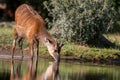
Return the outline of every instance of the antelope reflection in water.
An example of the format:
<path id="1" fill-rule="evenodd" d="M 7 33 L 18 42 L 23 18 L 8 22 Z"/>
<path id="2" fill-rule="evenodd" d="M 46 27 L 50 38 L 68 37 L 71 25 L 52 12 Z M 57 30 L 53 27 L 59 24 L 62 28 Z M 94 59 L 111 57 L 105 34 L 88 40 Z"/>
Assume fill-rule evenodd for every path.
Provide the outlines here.
<path id="1" fill-rule="evenodd" d="M 28 60 L 27 72 L 26 72 L 24 76 L 21 74 L 21 70 L 22 60 L 20 61 L 18 65 L 17 64 L 16 73 L 15 71 L 15 67 L 14 60 L 11 60 L 11 71 L 10 80 L 60 80 L 59 77 L 59 62 L 53 61 L 55 62 L 51 62 L 49 66 L 47 67 L 46 71 L 42 73 L 39 75 L 37 75 L 37 69 L 38 63 L 38 59 L 37 58 L 33 59 L 35 58 Z"/>
<path id="2" fill-rule="evenodd" d="M 47 68 L 45 72 L 40 75 L 40 76 L 35 79 L 38 80 L 60 80 L 59 73 L 59 62 L 53 61 L 55 62 L 51 62 L 50 64 Z"/>

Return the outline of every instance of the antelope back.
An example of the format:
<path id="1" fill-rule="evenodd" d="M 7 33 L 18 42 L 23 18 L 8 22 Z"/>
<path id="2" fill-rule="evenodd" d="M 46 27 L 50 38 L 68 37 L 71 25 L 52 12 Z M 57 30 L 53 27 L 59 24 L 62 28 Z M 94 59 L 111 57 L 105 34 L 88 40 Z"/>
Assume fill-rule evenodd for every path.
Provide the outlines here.
<path id="1" fill-rule="evenodd" d="M 27 5 L 28 4 L 24 4 L 20 6 L 19 6 L 16 11 L 15 14 L 15 19 L 16 23 L 22 26 L 25 26 L 27 24 L 32 24 L 33 22 L 31 21 L 34 21 L 34 18 L 38 18 L 42 20 L 44 22 L 42 18 L 32 7 Z"/>
<path id="2" fill-rule="evenodd" d="M 30 6 L 26 4 L 22 4 L 22 5 L 18 7 L 15 13 L 15 27 L 17 31 L 18 35 L 22 36 L 25 35 L 30 34 L 27 32 L 33 33 L 31 34 L 36 34 L 36 31 L 38 33 L 40 29 L 42 32 L 43 29 L 41 28 L 44 28 L 44 21 L 42 17 Z"/>

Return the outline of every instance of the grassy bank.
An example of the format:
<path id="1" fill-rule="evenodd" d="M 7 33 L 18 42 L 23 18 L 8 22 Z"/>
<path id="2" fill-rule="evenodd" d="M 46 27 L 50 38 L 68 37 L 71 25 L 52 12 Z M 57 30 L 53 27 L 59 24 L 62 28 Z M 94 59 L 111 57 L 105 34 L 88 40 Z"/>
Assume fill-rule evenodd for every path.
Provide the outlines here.
<path id="1" fill-rule="evenodd" d="M 79 59 L 83 59 L 89 61 L 94 61 L 109 60 L 119 60 L 120 58 L 120 50 L 117 48 L 112 49 L 114 48 L 105 49 L 107 48 L 99 48 L 91 47 L 93 48 L 81 46 L 76 44 L 72 43 L 65 42 L 65 44 L 62 49 L 61 52 L 61 58 L 65 57 L 68 58 Z M 13 35 L 13 31 L 12 27 L 1 27 L 0 30 L 0 45 L 4 46 L 11 45 L 12 43 Z M 120 38 L 119 34 L 107 34 L 109 35 L 105 35 L 108 39 L 118 45 L 120 44 Z M 48 53 L 48 52 L 45 46 L 41 44 L 40 45 L 40 55 L 45 56 L 51 56 Z M 27 48 L 27 44 L 25 40 L 24 44 L 24 48 Z"/>

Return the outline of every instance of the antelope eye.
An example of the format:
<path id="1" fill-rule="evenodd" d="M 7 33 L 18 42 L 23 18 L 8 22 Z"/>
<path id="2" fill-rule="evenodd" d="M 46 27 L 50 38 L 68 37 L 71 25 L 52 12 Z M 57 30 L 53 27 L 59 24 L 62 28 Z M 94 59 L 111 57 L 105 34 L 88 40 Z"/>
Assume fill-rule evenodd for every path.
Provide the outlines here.
<path id="1" fill-rule="evenodd" d="M 58 50 L 54 50 L 54 52 L 58 52 Z"/>

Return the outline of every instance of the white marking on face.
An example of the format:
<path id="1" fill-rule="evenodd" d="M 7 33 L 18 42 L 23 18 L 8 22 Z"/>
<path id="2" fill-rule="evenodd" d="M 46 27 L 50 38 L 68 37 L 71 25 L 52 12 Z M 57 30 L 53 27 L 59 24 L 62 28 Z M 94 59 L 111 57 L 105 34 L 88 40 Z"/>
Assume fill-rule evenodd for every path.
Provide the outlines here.
<path id="1" fill-rule="evenodd" d="M 58 58 L 58 56 L 59 56 L 57 52 L 54 52 L 54 49 L 48 48 L 48 50 L 50 54 L 55 60 L 56 62 Z"/>
<path id="2" fill-rule="evenodd" d="M 49 50 L 49 53 L 52 53 L 50 54 L 54 53 L 54 50 Z"/>

